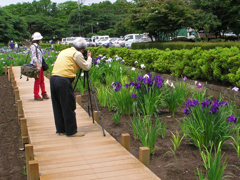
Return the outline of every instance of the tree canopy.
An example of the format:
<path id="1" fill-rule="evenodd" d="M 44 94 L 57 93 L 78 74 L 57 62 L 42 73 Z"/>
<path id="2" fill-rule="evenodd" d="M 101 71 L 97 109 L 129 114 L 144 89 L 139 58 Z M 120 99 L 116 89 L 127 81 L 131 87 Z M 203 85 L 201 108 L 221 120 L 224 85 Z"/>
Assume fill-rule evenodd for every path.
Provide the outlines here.
<path id="1" fill-rule="evenodd" d="M 33 0 L 33 3 L 20 3 L 14 4 L 0 8 L 1 12 L 0 23 L 1 29 L 0 42 L 6 42 L 10 40 L 20 40 L 28 37 L 36 31 L 40 32 L 46 40 L 52 39 L 59 40 L 64 37 L 71 36 L 81 36 L 88 37 L 94 34 L 105 35 L 109 35 L 113 37 L 125 35 L 131 33 L 148 33 L 151 38 L 160 41 L 175 36 L 179 29 L 189 27 L 198 30 L 204 30 L 206 34 L 211 33 L 219 34 L 222 32 L 232 31 L 236 34 L 240 34 L 240 0 L 181 0 L 136 0 L 129 2 L 126 0 L 117 0 L 113 3 L 106 1 L 89 5 L 78 5 L 77 1 L 68 1 L 58 4 L 49 0 Z"/>

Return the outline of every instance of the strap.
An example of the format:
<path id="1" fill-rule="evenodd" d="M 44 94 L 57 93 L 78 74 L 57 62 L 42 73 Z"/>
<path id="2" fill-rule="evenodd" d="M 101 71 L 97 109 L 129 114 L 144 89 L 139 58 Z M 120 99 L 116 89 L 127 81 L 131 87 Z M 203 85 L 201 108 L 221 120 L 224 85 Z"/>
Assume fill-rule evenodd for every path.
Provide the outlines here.
<path id="1" fill-rule="evenodd" d="M 36 49 L 36 54 L 38 60 L 38 55 L 37 46 L 34 45 Z"/>
<path id="2" fill-rule="evenodd" d="M 29 51 L 25 62 L 26 65 L 28 57 L 30 53 L 30 49 Z"/>

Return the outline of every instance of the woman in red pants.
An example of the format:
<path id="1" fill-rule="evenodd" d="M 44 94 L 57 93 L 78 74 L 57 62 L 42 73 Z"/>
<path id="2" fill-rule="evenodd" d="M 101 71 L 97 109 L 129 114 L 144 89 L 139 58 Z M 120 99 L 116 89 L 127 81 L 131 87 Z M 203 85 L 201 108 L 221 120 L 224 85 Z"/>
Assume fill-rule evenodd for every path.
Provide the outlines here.
<path id="1" fill-rule="evenodd" d="M 44 99 L 49 99 L 49 98 L 45 90 L 44 77 L 42 66 L 42 62 L 43 54 L 39 46 L 39 43 L 41 43 L 42 36 L 39 32 L 35 32 L 32 36 L 33 40 L 32 41 L 33 44 L 30 47 L 31 57 L 31 61 L 30 63 L 36 66 L 38 71 L 40 72 L 39 74 L 39 78 L 35 78 L 34 87 L 34 100 L 41 101 Z M 39 90 L 41 87 L 41 94 L 42 96 L 39 95 Z"/>

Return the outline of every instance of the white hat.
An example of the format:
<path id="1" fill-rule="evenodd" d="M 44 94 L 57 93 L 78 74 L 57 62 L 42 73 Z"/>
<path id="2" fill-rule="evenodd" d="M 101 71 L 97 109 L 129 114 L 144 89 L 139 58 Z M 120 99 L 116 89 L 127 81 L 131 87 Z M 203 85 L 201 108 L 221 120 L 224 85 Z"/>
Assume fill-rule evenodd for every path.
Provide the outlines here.
<path id="1" fill-rule="evenodd" d="M 35 32 L 32 36 L 33 40 L 41 40 L 43 37 L 42 36 L 39 32 Z"/>

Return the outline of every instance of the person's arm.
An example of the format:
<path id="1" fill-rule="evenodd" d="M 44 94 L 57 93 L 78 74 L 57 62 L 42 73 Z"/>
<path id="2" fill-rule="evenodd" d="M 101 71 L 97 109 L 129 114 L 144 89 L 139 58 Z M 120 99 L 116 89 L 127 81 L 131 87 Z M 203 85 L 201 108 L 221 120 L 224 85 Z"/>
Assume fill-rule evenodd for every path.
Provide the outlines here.
<path id="1" fill-rule="evenodd" d="M 91 54 L 92 53 L 88 52 L 88 57 L 87 61 L 85 60 L 81 52 L 76 52 L 73 57 L 74 61 L 79 67 L 85 71 L 87 71 L 91 68 L 92 62 Z"/>

